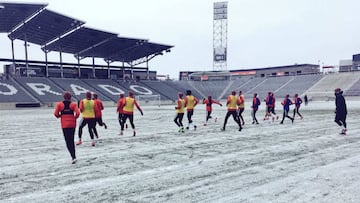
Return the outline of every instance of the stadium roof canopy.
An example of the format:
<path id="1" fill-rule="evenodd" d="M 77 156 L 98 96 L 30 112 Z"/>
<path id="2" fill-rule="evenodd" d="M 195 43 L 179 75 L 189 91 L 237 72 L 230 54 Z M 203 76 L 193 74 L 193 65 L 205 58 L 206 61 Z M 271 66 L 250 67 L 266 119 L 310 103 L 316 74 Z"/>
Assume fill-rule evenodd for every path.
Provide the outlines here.
<path id="1" fill-rule="evenodd" d="M 31 16 L 38 12 L 42 9 L 48 5 L 46 4 L 23 4 L 5 3 L 1 3 L 0 1 L 0 32 L 3 33 L 7 33 L 11 31 L 14 28 L 19 25 Z"/>
<path id="2" fill-rule="evenodd" d="M 17 39 L 36 44 L 41 46 L 43 51 L 47 53 L 51 51 L 63 52 L 71 54 L 80 59 L 88 57 L 101 58 L 108 62 L 122 62 L 131 63 L 138 60 L 144 59 L 148 60 L 158 55 L 162 55 L 164 51 L 169 51 L 173 46 L 151 43 L 144 39 L 139 39 L 119 37 L 114 33 L 106 32 L 82 26 L 85 22 L 45 9 L 48 4 L 34 4 L 4 3 L 0 3 L 0 32 L 5 32 L 12 41 Z"/>

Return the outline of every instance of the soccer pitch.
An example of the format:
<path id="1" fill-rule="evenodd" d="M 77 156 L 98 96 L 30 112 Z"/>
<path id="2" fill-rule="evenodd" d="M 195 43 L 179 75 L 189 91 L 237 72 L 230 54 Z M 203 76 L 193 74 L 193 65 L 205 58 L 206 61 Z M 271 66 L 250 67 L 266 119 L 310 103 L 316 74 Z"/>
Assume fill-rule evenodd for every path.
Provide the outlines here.
<path id="1" fill-rule="evenodd" d="M 246 122 L 241 133 L 230 116 L 226 131 L 220 131 L 226 112 L 226 107 L 213 106 L 213 118 L 218 117 L 217 122 L 211 121 L 207 126 L 203 126 L 205 118 L 205 106 L 200 104 L 195 109 L 193 120 L 198 127 L 196 131 L 190 129 L 184 133 L 178 133 L 178 129 L 173 121 L 175 114 L 174 106 L 143 106 L 144 116 L 135 110 L 135 121 L 137 136 L 133 137 L 131 128 L 125 130 L 124 136 L 119 136 L 119 126 L 115 107 L 104 107 L 103 120 L 108 125 L 108 129 L 97 127 L 100 136 L 95 147 L 91 146 L 89 135 L 85 126 L 83 136 L 83 145 L 76 146 L 77 164 L 71 164 L 71 158 L 66 148 L 59 121 L 53 115 L 53 109 L 42 109 L 0 110 L 1 129 L 0 134 L 0 202 L 7 202 L 311 202 L 360 202 L 358 189 L 360 185 L 360 128 L 359 124 L 360 102 L 347 100 L 348 112 L 348 132 L 346 136 L 339 135 L 340 129 L 334 122 L 334 102 L 313 102 L 300 108 L 304 120 L 297 118 L 293 124 L 287 119 L 282 126 L 278 122 L 264 121 L 264 104 L 257 114 L 260 125 L 252 125 L 249 106 L 249 101 L 243 114 Z M 282 110 L 278 104 L 276 110 L 281 120 Z M 183 122 L 186 127 L 187 120 L 185 115 Z"/>

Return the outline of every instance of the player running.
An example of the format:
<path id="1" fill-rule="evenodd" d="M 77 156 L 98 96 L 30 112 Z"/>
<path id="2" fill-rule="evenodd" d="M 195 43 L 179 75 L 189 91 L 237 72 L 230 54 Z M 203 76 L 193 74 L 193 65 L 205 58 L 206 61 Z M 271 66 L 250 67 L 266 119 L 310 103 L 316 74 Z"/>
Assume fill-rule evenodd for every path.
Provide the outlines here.
<path id="1" fill-rule="evenodd" d="M 123 100 L 125 100 L 125 96 L 122 92 L 119 96 L 119 98 L 117 103 L 117 107 L 118 119 L 120 127 L 121 127 L 124 114 L 123 112 L 123 108 L 121 107 L 122 103 L 126 102 Z M 121 131 L 120 134 L 118 135 L 121 135 Z"/>
<path id="2" fill-rule="evenodd" d="M 198 99 L 194 96 L 192 94 L 191 90 L 187 90 L 186 92 L 185 103 L 185 107 L 187 108 L 187 112 L 188 126 L 187 125 L 186 129 L 190 129 L 191 125 L 193 125 L 192 115 L 193 117 L 194 108 L 198 103 L 199 102 Z M 197 126 L 195 124 L 194 126 L 194 130 L 196 130 Z"/>
<path id="3" fill-rule="evenodd" d="M 127 119 L 129 119 L 131 127 L 132 127 L 133 131 L 133 136 L 136 136 L 136 132 L 134 122 L 133 120 L 134 116 L 134 105 L 140 112 L 142 116 L 143 114 L 143 112 L 136 100 L 135 100 L 133 92 L 129 91 L 128 97 L 126 97 L 120 105 L 120 110 L 122 107 L 123 111 L 123 118 L 121 124 L 121 130 L 120 135 L 123 135 L 124 128 L 124 124 L 125 124 Z"/>
<path id="4" fill-rule="evenodd" d="M 347 108 L 344 96 L 343 95 L 342 96 L 343 92 L 340 88 L 336 88 L 335 91 L 335 103 L 336 107 L 335 114 L 336 112 L 335 121 L 342 129 L 340 134 L 345 135 L 346 135 L 347 129 L 346 119 L 347 115 Z"/>
<path id="5" fill-rule="evenodd" d="M 219 104 L 217 105 L 222 106 L 222 104 L 218 101 L 214 99 L 212 99 L 212 96 L 208 96 L 208 98 L 206 99 L 204 98 L 202 102 L 202 104 L 206 104 L 206 113 L 207 111 L 206 117 L 206 121 L 204 125 L 205 127 L 208 123 L 208 120 L 212 118 L 211 116 L 212 110 L 212 104 Z"/>
<path id="6" fill-rule="evenodd" d="M 300 119 L 303 119 L 303 117 L 300 113 L 299 111 L 300 107 L 303 102 L 301 98 L 299 97 L 298 96 L 297 92 L 294 96 L 294 101 L 295 107 L 293 111 L 293 117 L 295 120 L 295 114 L 297 113 L 300 117 Z"/>
<path id="7" fill-rule="evenodd" d="M 243 111 L 244 113 L 245 105 L 245 99 L 243 93 L 242 95 L 242 91 L 239 91 L 238 102 L 239 106 L 238 104 L 238 111 L 237 113 L 240 121 L 241 119 L 242 123 L 241 125 L 245 125 L 244 119 L 242 115 Z"/>
<path id="8" fill-rule="evenodd" d="M 102 111 L 104 108 L 102 101 L 99 99 L 97 94 L 95 93 L 93 93 L 93 99 L 95 103 L 95 124 L 93 130 L 94 133 L 96 138 L 99 138 L 98 133 L 96 129 L 96 125 L 98 122 L 99 126 L 104 126 L 105 129 L 107 129 L 107 125 L 103 122 L 102 117 Z"/>
<path id="9" fill-rule="evenodd" d="M 92 140 L 91 145 L 94 146 L 95 146 L 94 135 L 93 129 L 95 125 L 95 108 L 96 108 L 94 100 L 91 99 L 91 92 L 86 92 L 86 98 L 80 101 L 80 111 L 82 115 L 82 120 L 79 127 L 78 135 L 79 139 L 76 145 L 78 145 L 82 144 L 82 135 L 83 127 L 88 126 L 88 128 L 91 140 Z"/>
<path id="10" fill-rule="evenodd" d="M 243 130 L 242 129 L 241 123 L 237 114 L 238 97 L 237 99 L 236 94 L 236 92 L 234 91 L 232 91 L 231 95 L 228 96 L 227 101 L 227 106 L 228 110 L 226 115 L 225 118 L 223 126 L 221 130 L 224 131 L 229 117 L 232 115 L 234 120 L 238 125 L 239 127 L 239 131 Z"/>
<path id="11" fill-rule="evenodd" d="M 290 108 L 290 104 L 291 105 L 293 104 L 291 100 L 289 98 L 289 94 L 287 94 L 284 99 L 282 103 L 281 103 L 283 106 L 283 113 L 282 122 L 281 120 L 280 124 L 283 124 L 285 117 L 289 118 L 292 122 L 292 123 L 294 122 L 294 118 L 290 117 L 288 114 Z"/>
<path id="12" fill-rule="evenodd" d="M 175 106 L 176 113 L 176 117 L 174 119 L 175 124 L 179 127 L 179 132 L 183 133 L 185 132 L 184 129 L 182 121 L 183 120 L 184 112 L 185 102 L 183 98 L 183 94 L 184 93 L 180 92 L 178 94 L 177 106 Z"/>
<path id="13" fill-rule="evenodd" d="M 252 124 L 259 124 L 259 123 L 256 117 L 256 112 L 258 111 L 258 107 L 259 107 L 261 103 L 259 98 L 257 97 L 257 93 L 254 93 L 252 101 L 252 120 L 253 118 Z"/>
<path id="14" fill-rule="evenodd" d="M 76 119 L 80 116 L 80 112 L 76 103 L 75 102 L 71 102 L 71 95 L 68 91 L 63 94 L 64 101 L 60 102 L 57 103 L 54 112 L 54 116 L 61 119 L 61 126 L 65 140 L 67 148 L 71 156 L 72 160 L 72 164 L 75 164 L 77 160 L 76 159 L 74 140 L 75 131 L 76 127 Z"/>

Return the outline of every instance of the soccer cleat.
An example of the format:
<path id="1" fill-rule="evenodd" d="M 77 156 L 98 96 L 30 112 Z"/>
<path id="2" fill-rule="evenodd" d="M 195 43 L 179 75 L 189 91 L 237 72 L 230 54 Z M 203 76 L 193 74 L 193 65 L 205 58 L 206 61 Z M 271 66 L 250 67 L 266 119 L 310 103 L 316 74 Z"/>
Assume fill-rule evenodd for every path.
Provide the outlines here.
<path id="1" fill-rule="evenodd" d="M 225 131 L 225 130 L 224 126 L 222 129 L 221 127 L 221 131 Z"/>
<path id="2" fill-rule="evenodd" d="M 77 161 L 77 159 L 75 158 L 73 159 L 72 160 L 72 164 L 75 164 Z"/>
<path id="3" fill-rule="evenodd" d="M 294 118 L 291 119 L 292 123 L 294 123 Z"/>
<path id="4" fill-rule="evenodd" d="M 126 122 L 125 126 L 126 130 L 128 128 L 128 124 Z"/>
<path id="5" fill-rule="evenodd" d="M 82 143 L 82 141 L 80 139 L 77 143 L 76 141 L 76 145 L 81 145 Z"/>
<path id="6" fill-rule="evenodd" d="M 121 130 L 119 134 L 120 136 L 123 135 L 123 131 Z"/>
<path id="7" fill-rule="evenodd" d="M 280 119 L 279 118 L 279 116 L 276 116 L 276 120 Z"/>
<path id="8" fill-rule="evenodd" d="M 344 135 L 346 135 L 346 131 L 348 131 L 346 129 L 342 129 L 341 133 L 339 134 Z"/>
<path id="9" fill-rule="evenodd" d="M 217 122 L 218 118 L 217 120 L 217 116 L 214 121 L 215 122 Z"/>
<path id="10" fill-rule="evenodd" d="M 95 137 L 98 139 L 99 137 L 96 133 Z"/>
<path id="11" fill-rule="evenodd" d="M 194 125 L 194 129 L 196 132 L 197 127 L 198 126 Z"/>
<path id="12" fill-rule="evenodd" d="M 105 129 L 107 129 L 107 126 L 104 122 L 103 124 Z"/>
<path id="13" fill-rule="evenodd" d="M 281 121 L 280 124 L 283 124 L 283 121 Z"/>
<path id="14" fill-rule="evenodd" d="M 94 146 L 95 146 L 95 142 L 96 141 L 92 140 L 91 145 Z"/>
<path id="15" fill-rule="evenodd" d="M 136 136 L 136 131 L 133 131 L 133 136 Z"/>
<path id="16" fill-rule="evenodd" d="M 242 129 L 242 127 L 239 127 L 239 131 L 243 130 Z"/>
<path id="17" fill-rule="evenodd" d="M 204 126 L 207 126 L 207 123 L 204 123 Z"/>

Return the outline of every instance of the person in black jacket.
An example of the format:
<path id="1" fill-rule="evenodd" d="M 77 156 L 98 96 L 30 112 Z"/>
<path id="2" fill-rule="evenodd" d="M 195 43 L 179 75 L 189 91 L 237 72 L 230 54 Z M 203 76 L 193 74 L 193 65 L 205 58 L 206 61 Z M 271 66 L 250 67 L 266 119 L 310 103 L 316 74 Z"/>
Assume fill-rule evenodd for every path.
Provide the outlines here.
<path id="1" fill-rule="evenodd" d="M 347 127 L 346 120 L 347 112 L 347 108 L 345 100 L 342 94 L 343 94 L 343 92 L 340 88 L 336 88 L 335 91 L 335 103 L 336 107 L 335 114 L 336 112 L 335 121 L 342 129 L 340 134 L 345 135 L 346 135 Z"/>

